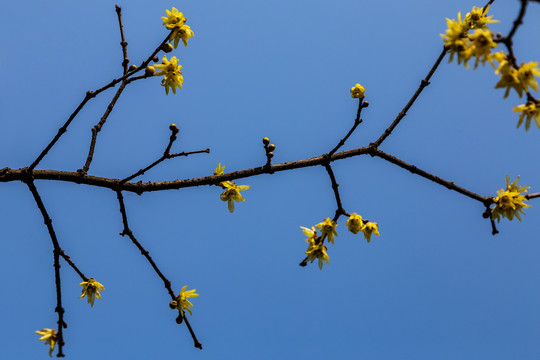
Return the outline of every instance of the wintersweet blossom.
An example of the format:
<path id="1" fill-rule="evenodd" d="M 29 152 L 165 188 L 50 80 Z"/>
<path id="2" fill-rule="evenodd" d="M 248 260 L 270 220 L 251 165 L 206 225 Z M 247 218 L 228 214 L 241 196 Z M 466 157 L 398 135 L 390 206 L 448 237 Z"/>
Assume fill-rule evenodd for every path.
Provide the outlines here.
<path id="1" fill-rule="evenodd" d="M 188 39 L 194 36 L 193 32 L 188 25 L 185 25 L 186 19 L 183 14 L 173 7 L 172 11 L 166 10 L 167 17 L 160 17 L 163 21 L 163 25 L 169 30 L 173 30 L 169 38 L 169 42 L 174 42 L 174 48 L 177 48 L 180 39 L 182 40 L 185 46 L 187 46 Z"/>
<path id="2" fill-rule="evenodd" d="M 246 201 L 239 192 L 250 189 L 250 185 L 237 185 L 231 181 L 219 182 L 219 186 L 226 190 L 220 195 L 221 201 L 228 201 L 228 208 L 230 213 L 234 212 L 235 207 L 234 202 Z M 222 175 L 224 172 L 225 166 L 221 166 L 221 163 L 219 162 L 217 167 L 214 171 L 213 175 Z"/>
<path id="3" fill-rule="evenodd" d="M 362 231 L 368 243 L 370 242 L 371 236 L 373 234 L 377 235 L 375 236 L 380 236 L 378 229 L 378 224 L 373 222 L 367 222 L 364 226 L 361 231 Z"/>
<path id="4" fill-rule="evenodd" d="M 44 345 L 49 345 L 49 356 L 52 357 L 52 353 L 54 350 L 57 340 L 57 332 L 53 329 L 44 328 L 39 331 L 36 331 L 36 334 L 41 335 L 40 339 L 39 337 L 39 341 L 44 341 Z"/>
<path id="5" fill-rule="evenodd" d="M 250 185 L 236 185 L 234 182 L 228 181 L 220 183 L 226 190 L 220 195 L 221 201 L 228 201 L 228 209 L 230 213 L 234 212 L 235 207 L 234 202 L 240 202 L 240 201 L 244 202 L 246 201 L 239 192 L 250 189 Z"/>
<path id="6" fill-rule="evenodd" d="M 495 207 L 493 208 L 491 218 L 495 219 L 499 222 L 501 216 L 513 221 L 514 215 L 520 222 L 521 220 L 520 213 L 524 214 L 523 209 L 531 207 L 529 205 L 523 202 L 528 200 L 525 195 L 529 186 L 520 186 L 517 184 L 519 180 L 519 174 L 514 181 L 510 185 L 508 174 L 506 178 L 507 190 L 499 189 L 497 192 L 497 197 L 494 198 Z"/>
<path id="7" fill-rule="evenodd" d="M 162 64 L 153 65 L 154 67 L 160 70 L 153 75 L 156 76 L 165 76 L 161 83 L 165 88 L 167 96 L 169 92 L 169 88 L 172 88 L 173 93 L 176 95 L 176 88 L 182 89 L 183 78 L 181 70 L 182 66 L 178 64 L 178 60 L 174 55 L 169 62 L 165 55 L 162 60 Z"/>
<path id="8" fill-rule="evenodd" d="M 517 126 L 520 127 L 525 118 L 525 130 L 528 131 L 530 127 L 531 121 L 533 119 L 540 130 L 540 105 L 530 101 L 525 104 L 520 105 L 513 108 L 513 112 L 520 112 L 519 120 Z"/>
<path id="9" fill-rule="evenodd" d="M 187 47 L 188 39 L 192 38 L 194 37 L 194 33 L 189 26 L 185 24 L 175 28 L 170 36 L 169 41 L 173 41 L 174 43 L 174 48 L 177 48 L 180 38 L 186 47 Z"/>
<path id="10" fill-rule="evenodd" d="M 338 224 L 334 221 L 327 217 L 324 221 L 316 225 L 315 228 L 320 230 L 322 234 L 327 236 L 329 242 L 331 242 L 334 246 L 334 236 L 338 236 L 336 231 L 335 228 L 336 228 Z"/>
<path id="11" fill-rule="evenodd" d="M 192 312 L 190 308 L 194 306 L 193 305 L 188 299 L 187 301 L 188 298 L 197 297 L 200 295 L 195 293 L 197 289 L 191 289 L 193 290 L 186 291 L 187 287 L 187 285 L 183 286 L 178 297 L 177 298 L 176 303 L 177 301 L 177 307 L 180 311 L 183 317 L 184 315 L 184 309 L 192 315 Z"/>
<path id="12" fill-rule="evenodd" d="M 361 99 L 364 98 L 365 94 L 365 89 L 362 85 L 358 84 L 355 85 L 355 86 L 350 89 L 351 94 L 352 98 L 357 98 Z"/>
<path id="13" fill-rule="evenodd" d="M 360 231 L 361 231 L 364 225 L 363 221 L 361 216 L 355 213 L 352 213 L 346 223 L 346 225 L 348 228 L 348 230 L 354 234 L 356 234 Z"/>
<path id="14" fill-rule="evenodd" d="M 469 36 L 470 40 L 470 45 L 466 52 L 467 52 L 466 57 L 476 57 L 474 68 L 476 69 L 480 61 L 484 66 L 486 61 L 492 62 L 490 54 L 492 49 L 498 46 L 493 40 L 494 35 L 490 30 L 486 29 L 476 29 L 474 33 Z M 465 61 L 465 66 L 468 67 L 468 65 Z"/>
<path id="15" fill-rule="evenodd" d="M 467 37 L 469 26 L 466 22 L 462 20 L 461 16 L 461 12 L 459 12 L 457 21 L 453 19 L 446 18 L 447 26 L 448 27 L 445 34 L 441 34 L 442 39 L 444 42 L 445 46 L 450 54 L 449 63 L 453 60 L 455 54 L 459 55 L 458 56 L 458 65 L 466 58 L 464 52 L 470 42 L 470 41 Z"/>
<path id="16" fill-rule="evenodd" d="M 301 226 L 301 228 L 304 234 L 308 237 L 305 241 L 309 244 L 305 254 L 307 255 L 307 261 L 310 261 L 312 263 L 318 258 L 318 267 L 322 270 L 323 266 L 323 262 L 329 265 L 329 257 L 326 252 L 327 248 L 320 239 L 314 227 L 310 229 Z"/>
<path id="17" fill-rule="evenodd" d="M 101 296 L 99 291 L 103 291 L 105 290 L 103 285 L 95 280 L 94 278 L 91 278 L 87 280 L 89 281 L 84 281 L 79 284 L 83 287 L 82 294 L 79 298 L 87 297 L 87 302 L 91 304 L 91 307 L 93 307 L 96 295 L 101 301 Z"/>
<path id="18" fill-rule="evenodd" d="M 493 16 L 486 16 L 489 9 L 489 5 L 484 8 L 480 8 L 476 6 L 473 7 L 471 12 L 466 14 L 465 18 L 465 22 L 470 29 L 486 29 L 488 23 L 497 23 L 501 21 L 497 20 L 492 20 Z"/>
<path id="19" fill-rule="evenodd" d="M 538 80 L 534 76 L 540 76 L 540 69 L 538 68 L 539 62 L 530 62 L 528 63 L 522 63 L 522 64 L 517 71 L 517 76 L 522 87 L 524 91 L 528 91 L 528 86 L 535 91 L 539 90 Z"/>
<path id="20" fill-rule="evenodd" d="M 186 19 L 182 13 L 178 11 L 175 7 L 172 7 L 172 11 L 166 10 L 167 17 L 161 17 L 162 21 L 163 19 L 163 24 L 168 30 L 172 30 L 186 23 Z"/>

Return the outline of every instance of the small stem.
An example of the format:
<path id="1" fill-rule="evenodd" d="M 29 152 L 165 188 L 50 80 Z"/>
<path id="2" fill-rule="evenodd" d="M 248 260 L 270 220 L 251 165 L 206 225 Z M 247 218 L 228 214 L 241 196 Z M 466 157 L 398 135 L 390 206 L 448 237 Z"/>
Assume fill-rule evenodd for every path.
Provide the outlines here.
<path id="1" fill-rule="evenodd" d="M 128 43 L 125 40 L 124 32 L 123 27 L 121 11 L 121 7 L 117 5 L 115 5 L 115 7 L 118 19 L 121 37 L 121 43 L 120 43 L 122 47 L 123 57 L 122 65 L 124 70 L 124 74 L 128 73 L 128 69 L 129 59 L 127 53 L 127 47 Z"/>

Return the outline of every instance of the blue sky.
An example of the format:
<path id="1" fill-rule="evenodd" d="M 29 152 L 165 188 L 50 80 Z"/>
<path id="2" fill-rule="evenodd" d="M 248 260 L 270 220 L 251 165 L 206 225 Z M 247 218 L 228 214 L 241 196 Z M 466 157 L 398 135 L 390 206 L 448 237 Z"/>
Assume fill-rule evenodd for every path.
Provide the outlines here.
<path id="1" fill-rule="evenodd" d="M 345 209 L 379 223 L 381 236 L 369 242 L 346 231 L 345 220 L 340 218 L 335 246 L 329 246 L 330 264 L 320 271 L 315 264 L 300 268 L 306 247 L 300 226 L 310 227 L 335 214 L 335 203 L 328 176 L 321 166 L 239 180 L 251 187 L 232 215 L 219 197 L 221 189 L 207 186 L 141 195 L 124 194 L 131 228 L 178 291 L 184 285 L 198 290 L 191 322 L 205 350 L 194 349 L 186 327 L 177 325 L 162 283 L 129 240 L 118 235 L 123 229 L 114 191 L 69 183 L 39 181 L 35 183 L 51 216 L 61 245 L 86 275 L 94 277 L 107 288 L 93 308 L 80 299 L 79 277 L 66 265 L 62 266 L 63 301 L 66 311 L 65 352 L 70 359 L 164 358 L 172 356 L 193 359 L 350 359 L 539 359 L 540 291 L 538 225 L 540 208 L 535 200 L 521 222 L 503 220 L 495 237 L 479 203 L 378 159 L 364 156 L 333 163 Z M 343 149 L 365 146 L 378 137 L 401 110 L 441 51 L 445 21 L 484 3 L 416 1 L 218 1 L 174 3 L 159 1 L 121 3 L 129 58 L 138 65 L 166 35 L 160 19 L 173 5 L 183 12 L 196 36 L 173 52 L 183 65 L 184 89 L 176 96 L 166 96 L 156 77 L 128 85 L 100 134 L 90 175 L 124 178 L 158 158 L 168 141 L 170 123 L 176 123 L 181 132 L 172 152 L 212 149 L 210 153 L 168 160 L 138 180 L 159 181 L 206 176 L 221 162 L 228 172 L 259 166 L 265 162 L 261 139 L 267 135 L 276 146 L 274 164 L 327 153 L 350 128 L 357 108 L 348 91 L 356 82 L 364 85 L 370 106 L 361 114 L 364 121 Z M 120 38 L 113 2 L 33 1 L 6 2 L 0 15 L 0 168 L 29 166 L 86 94 L 122 74 Z M 540 171 L 536 165 L 540 129 L 516 129 L 517 117 L 511 109 L 524 100 L 492 88 L 498 80 L 490 66 L 473 71 L 444 60 L 428 88 L 380 149 L 486 197 L 504 186 L 506 174 L 539 192 Z M 25 184 L 12 182 L 0 185 L 2 244 L 0 255 L 2 282 L 0 343 L 4 359 L 45 359 L 48 353 L 33 331 L 56 325 L 52 246 L 40 214 Z M 38 168 L 74 171 L 84 165 L 92 126 L 98 121 L 115 91 L 111 89 L 90 102 Z M 514 41 L 518 62 L 539 61 L 540 5 L 533 2 Z M 508 33 L 520 2 L 497 0 L 489 12 L 502 22 L 491 26 L 494 32 Z"/>

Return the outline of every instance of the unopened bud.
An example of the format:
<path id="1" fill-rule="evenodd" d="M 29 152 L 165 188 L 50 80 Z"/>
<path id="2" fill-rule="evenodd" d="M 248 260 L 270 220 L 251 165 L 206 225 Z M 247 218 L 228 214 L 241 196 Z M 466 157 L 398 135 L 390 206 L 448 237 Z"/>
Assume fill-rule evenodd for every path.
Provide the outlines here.
<path id="1" fill-rule="evenodd" d="M 183 317 L 184 316 L 180 315 L 176 318 L 176 323 L 179 324 L 181 324 L 183 321 Z"/>
<path id="2" fill-rule="evenodd" d="M 153 75 L 155 71 L 155 68 L 152 66 L 147 66 L 145 69 L 145 74 L 149 76 Z"/>
<path id="3" fill-rule="evenodd" d="M 275 146 L 274 144 L 270 144 L 268 147 L 268 149 L 270 152 L 275 150 Z"/>
<path id="4" fill-rule="evenodd" d="M 132 71 L 138 68 L 137 67 L 137 66 L 133 64 L 131 66 L 130 64 L 129 70 Z"/>
<path id="5" fill-rule="evenodd" d="M 263 144 L 268 145 L 270 142 L 269 138 L 265 137 L 264 137 L 262 141 L 263 141 Z"/>
<path id="6" fill-rule="evenodd" d="M 268 158 L 272 158 L 274 156 L 273 152 L 268 152 L 267 154 Z"/>
<path id="7" fill-rule="evenodd" d="M 175 300 L 174 300 L 170 302 L 169 307 L 172 309 L 176 309 L 178 305 L 178 302 Z"/>
<path id="8" fill-rule="evenodd" d="M 169 43 L 163 45 L 162 49 L 164 52 L 169 53 L 173 50 L 173 46 Z"/>
<path id="9" fill-rule="evenodd" d="M 156 56 L 155 55 L 152 59 L 153 62 L 158 62 L 159 60 L 160 59 Z"/>
<path id="10" fill-rule="evenodd" d="M 366 101 L 362 103 L 362 107 L 365 108 L 366 108 L 371 104 L 367 101 Z"/>

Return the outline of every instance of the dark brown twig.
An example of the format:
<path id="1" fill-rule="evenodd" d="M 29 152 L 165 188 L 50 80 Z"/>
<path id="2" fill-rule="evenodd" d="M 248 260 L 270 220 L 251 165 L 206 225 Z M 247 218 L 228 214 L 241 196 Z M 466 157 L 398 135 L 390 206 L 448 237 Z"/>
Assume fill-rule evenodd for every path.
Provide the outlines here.
<path id="1" fill-rule="evenodd" d="M 336 202 L 337 207 L 333 221 L 337 221 L 341 215 L 343 215 L 347 214 L 342 205 L 338 187 L 340 186 L 337 182 L 334 174 L 330 164 L 328 163 L 327 162 L 324 166 L 330 178 L 333 191 Z"/>
<path id="2" fill-rule="evenodd" d="M 122 65 L 124 70 L 124 74 L 128 73 L 128 69 L 129 59 L 127 53 L 127 47 L 128 43 L 125 40 L 121 12 L 121 7 L 116 4 L 115 9 L 117 14 L 119 25 L 121 37 L 121 41 L 120 43 L 122 47 L 123 57 Z"/>
<path id="3" fill-rule="evenodd" d="M 167 42 L 172 31 L 171 31 L 152 53 L 138 68 L 128 72 L 118 79 L 114 79 L 106 85 L 94 91 L 87 91 L 84 99 L 83 100 L 60 129 L 57 134 L 49 144 L 45 148 L 29 167 L 30 172 L 36 167 L 65 132 L 70 124 L 80 111 L 90 99 L 96 97 L 97 95 L 120 82 L 122 82 L 132 75 L 143 69 L 145 69 L 152 60 L 155 55 L 162 49 L 163 45 Z M 132 80 L 148 77 L 149 76 L 138 76 Z"/>
<path id="4" fill-rule="evenodd" d="M 54 229 L 52 225 L 52 221 L 49 217 L 41 198 L 32 180 L 28 179 L 26 183 L 41 213 L 53 244 L 54 266 L 57 303 L 55 310 L 58 315 L 57 326 L 58 324 L 57 340 L 58 348 L 57 357 L 64 357 L 63 348 L 64 343 L 63 330 L 67 326 L 63 319 L 64 311 L 62 304 L 61 284 L 60 273 L 60 267 L 59 258 L 61 251 Z"/>
<path id="5" fill-rule="evenodd" d="M 123 225 L 124 226 L 123 231 L 119 234 L 122 236 L 128 236 L 141 253 L 148 261 L 157 275 L 160 277 L 163 282 L 166 289 L 171 297 L 171 300 L 175 300 L 177 298 L 172 289 L 171 285 L 171 281 L 166 278 L 156 264 L 152 258 L 149 254 L 149 251 L 145 249 L 135 237 L 133 233 L 129 228 L 126 210 L 122 193 L 121 191 L 116 191 L 121 213 Z M 184 320 L 192 337 L 196 348 L 202 349 L 202 344 L 198 340 L 187 318 L 184 318 Z"/>
<path id="6" fill-rule="evenodd" d="M 92 135 L 91 142 L 88 155 L 86 161 L 85 165 L 83 167 L 79 172 L 83 174 L 87 173 L 93 158 L 97 136 L 113 109 L 116 103 L 116 102 L 126 86 L 128 82 L 127 81 L 123 81 L 112 100 L 109 104 L 104 114 L 98 123 L 91 129 Z"/>
<path id="7" fill-rule="evenodd" d="M 429 81 L 432 76 L 440 64 L 445 55 L 447 51 L 446 46 L 441 52 L 441 53 L 428 73 L 425 79 L 421 81 L 419 88 L 416 91 L 409 101 L 401 111 L 396 118 L 392 123 L 384 132 L 373 144 L 375 147 L 379 147 L 386 138 L 391 134 L 394 129 L 399 123 L 403 117 L 407 114 L 407 112 L 411 107 L 419 96 L 425 87 L 429 85 Z"/>
<path id="8" fill-rule="evenodd" d="M 177 135 L 179 131 L 175 124 L 171 124 L 170 128 L 171 132 L 171 135 L 169 139 L 169 142 L 162 156 L 157 160 L 148 166 L 140 170 L 132 175 L 125 178 L 120 181 L 120 184 L 127 182 L 143 174 L 163 161 L 167 159 L 173 158 L 181 156 L 188 156 L 192 154 L 203 153 L 209 153 L 210 149 L 201 150 L 189 152 L 183 152 L 174 154 L 170 154 L 170 150 L 174 142 L 177 138 Z"/>
<path id="9" fill-rule="evenodd" d="M 379 157 L 409 171 L 414 174 L 416 174 L 434 182 L 443 186 L 451 190 L 455 191 L 475 200 L 482 202 L 484 204 L 488 205 L 492 203 L 493 199 L 489 197 L 484 197 L 477 194 L 459 186 L 455 185 L 454 182 L 445 180 L 432 174 L 418 168 L 384 152 L 377 149 L 373 148 L 370 155 Z"/>
<path id="10" fill-rule="evenodd" d="M 362 120 L 360 118 L 361 112 L 364 107 L 368 107 L 369 106 L 369 102 L 363 102 L 363 98 L 360 98 L 356 117 L 354 121 L 353 125 L 349 131 L 344 138 L 342 138 L 339 142 L 327 155 L 331 156 L 341 148 L 352 134 L 360 123 L 362 123 Z"/>

